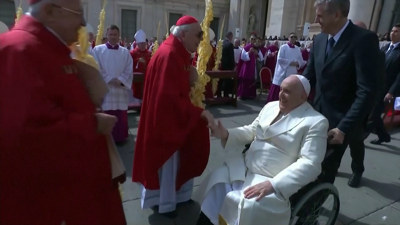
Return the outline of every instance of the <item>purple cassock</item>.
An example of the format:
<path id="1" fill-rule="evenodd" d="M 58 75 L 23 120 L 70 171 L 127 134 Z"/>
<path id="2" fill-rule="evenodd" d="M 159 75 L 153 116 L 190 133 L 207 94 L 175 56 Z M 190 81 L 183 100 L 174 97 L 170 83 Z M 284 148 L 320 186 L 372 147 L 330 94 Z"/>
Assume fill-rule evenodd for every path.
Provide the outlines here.
<path id="1" fill-rule="evenodd" d="M 255 76 L 256 70 L 256 61 L 258 56 L 255 53 L 251 52 L 249 54 L 250 60 L 248 61 L 243 61 L 241 57 L 239 59 L 236 70 L 237 70 L 238 74 L 238 89 L 237 94 L 239 98 L 246 99 L 254 99 L 256 96 L 256 80 Z M 253 45 L 249 44 L 244 47 L 244 51 L 248 52 Z"/>
<path id="2" fill-rule="evenodd" d="M 304 61 L 308 61 L 309 57 L 309 53 L 310 54 L 308 50 L 306 49 L 302 49 L 304 50 L 301 50 L 302 57 Z M 301 75 L 304 71 L 307 66 L 307 62 L 299 71 L 298 69 L 298 74 Z"/>
<path id="3" fill-rule="evenodd" d="M 280 48 L 274 45 L 270 45 L 267 49 L 266 51 L 268 52 L 269 51 L 272 53 L 276 53 L 275 57 L 267 57 L 265 65 L 268 69 L 270 69 L 272 75 L 274 75 L 275 71 L 275 69 L 277 61 L 277 52 L 279 49 Z"/>

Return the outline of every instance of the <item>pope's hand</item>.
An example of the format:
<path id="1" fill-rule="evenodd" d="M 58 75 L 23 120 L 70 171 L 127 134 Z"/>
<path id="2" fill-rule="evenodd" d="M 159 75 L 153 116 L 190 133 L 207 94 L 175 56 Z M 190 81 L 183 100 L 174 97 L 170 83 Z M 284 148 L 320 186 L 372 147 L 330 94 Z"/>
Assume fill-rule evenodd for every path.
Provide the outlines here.
<path id="1" fill-rule="evenodd" d="M 201 114 L 201 118 L 205 119 L 206 120 L 207 120 L 209 128 L 211 126 L 215 126 L 215 123 L 213 115 L 207 110 L 204 110 Z"/>
<path id="2" fill-rule="evenodd" d="M 266 181 L 255 185 L 248 188 L 244 191 L 244 197 L 248 199 L 255 197 L 257 197 L 256 200 L 257 201 L 258 201 L 264 197 L 271 194 L 275 191 L 270 181 Z"/>
<path id="3" fill-rule="evenodd" d="M 216 126 L 210 127 L 211 132 L 211 136 L 215 137 L 219 139 L 227 139 L 229 134 L 226 128 L 222 125 L 221 121 L 218 121 L 218 124 Z"/>
<path id="4" fill-rule="evenodd" d="M 118 119 L 114 116 L 103 113 L 96 113 L 95 115 L 97 119 L 97 129 L 100 134 L 111 134 L 112 131 Z"/>

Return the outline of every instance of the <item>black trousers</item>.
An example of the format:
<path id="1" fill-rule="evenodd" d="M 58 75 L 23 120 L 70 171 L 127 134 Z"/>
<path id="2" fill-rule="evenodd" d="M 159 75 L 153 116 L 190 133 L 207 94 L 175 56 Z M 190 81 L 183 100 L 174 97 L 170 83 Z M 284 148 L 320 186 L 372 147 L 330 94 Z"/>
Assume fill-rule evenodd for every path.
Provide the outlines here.
<path id="1" fill-rule="evenodd" d="M 364 167 L 365 149 L 364 141 L 363 137 L 359 137 L 359 138 L 352 140 L 350 140 L 349 144 L 350 150 L 350 154 L 352 159 L 351 168 L 353 173 L 361 174 L 363 173 L 365 169 Z"/>
<path id="2" fill-rule="evenodd" d="M 366 131 L 366 132 L 370 133 L 374 130 L 376 131 L 376 135 L 377 133 L 379 139 L 384 140 L 390 138 L 390 136 L 386 130 L 384 126 L 383 119 L 382 121 L 381 114 L 384 112 L 385 108 L 385 102 L 381 100 L 379 100 L 375 108 L 371 117 L 372 122 L 368 124 Z"/>
<path id="3" fill-rule="evenodd" d="M 334 183 L 336 175 L 337 175 L 339 167 L 340 167 L 342 158 L 348 146 L 350 145 L 351 151 L 351 156 L 353 160 L 352 163 L 352 167 L 353 173 L 357 172 L 358 173 L 364 173 L 364 167 L 363 163 L 365 154 L 365 148 L 363 136 L 364 134 L 364 126 L 359 126 L 359 129 L 355 129 L 351 134 L 346 135 L 343 144 L 339 145 L 331 145 L 327 148 L 333 149 L 333 152 L 325 158 L 322 164 L 322 170 L 324 171 L 324 175 L 320 178 L 322 182 Z"/>

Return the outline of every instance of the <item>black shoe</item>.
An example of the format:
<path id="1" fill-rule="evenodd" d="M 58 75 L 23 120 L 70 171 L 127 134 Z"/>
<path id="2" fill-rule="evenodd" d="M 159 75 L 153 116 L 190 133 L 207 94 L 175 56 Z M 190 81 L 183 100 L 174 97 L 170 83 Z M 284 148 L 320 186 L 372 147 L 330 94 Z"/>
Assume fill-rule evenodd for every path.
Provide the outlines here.
<path id="1" fill-rule="evenodd" d="M 197 221 L 196 225 L 213 225 L 213 224 L 207 216 L 201 211 L 199 218 Z"/>
<path id="2" fill-rule="evenodd" d="M 370 141 L 371 144 L 377 145 L 381 145 L 383 143 L 389 143 L 391 140 L 390 136 L 389 138 L 382 139 L 378 139 Z"/>
<path id="3" fill-rule="evenodd" d="M 361 181 L 362 175 L 363 174 L 358 173 L 354 173 L 351 177 L 348 182 L 348 185 L 353 188 L 357 188 L 359 185 Z"/>

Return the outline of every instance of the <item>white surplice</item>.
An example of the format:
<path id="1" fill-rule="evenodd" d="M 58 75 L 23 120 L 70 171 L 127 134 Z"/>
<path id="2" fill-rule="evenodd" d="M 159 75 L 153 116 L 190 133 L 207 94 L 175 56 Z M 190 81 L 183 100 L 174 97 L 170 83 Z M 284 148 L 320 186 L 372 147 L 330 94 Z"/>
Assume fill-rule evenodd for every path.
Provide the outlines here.
<path id="1" fill-rule="evenodd" d="M 304 66 L 306 62 L 303 60 L 300 48 L 296 46 L 293 47 L 295 48 L 290 48 L 288 44 L 283 44 L 278 52 L 277 60 L 274 77 L 273 78 L 273 84 L 280 86 L 284 79 L 289 76 L 298 73 L 298 69 Z M 298 62 L 299 66 L 298 67 L 294 66 L 290 66 L 291 62 L 294 62 L 292 61 Z"/>
<path id="2" fill-rule="evenodd" d="M 131 56 L 129 52 L 126 48 L 120 47 L 120 45 L 118 49 L 108 49 L 106 44 L 102 44 L 95 47 L 92 51 L 93 56 L 99 64 L 100 70 L 101 75 L 102 74 L 103 78 L 108 85 L 110 91 L 106 96 L 103 103 L 102 108 L 104 110 L 128 110 L 128 105 L 129 99 L 128 94 L 131 89 L 133 78 L 133 61 Z M 119 86 L 114 85 L 109 83 L 113 78 L 117 78 L 123 85 Z"/>
<path id="3" fill-rule="evenodd" d="M 179 191 L 176 191 L 176 179 L 180 160 L 179 151 L 176 151 L 172 156 L 159 170 L 160 188 L 159 190 L 148 190 L 141 184 L 138 185 L 141 187 L 141 208 L 146 209 L 151 207 L 158 206 L 158 213 L 165 213 L 174 211 L 176 208 L 176 204 L 179 203 L 185 202 L 190 200 L 192 195 L 193 189 L 194 179 L 191 179 L 184 184 L 182 186 Z"/>
<path id="4" fill-rule="evenodd" d="M 306 102 L 301 105 L 271 125 L 280 112 L 278 100 L 266 104 L 252 124 L 238 128 L 228 129 L 229 135 L 225 148 L 233 148 L 251 143 L 250 147 L 244 156 L 226 161 L 223 166 L 208 175 L 200 185 L 194 195 L 193 200 L 198 201 L 203 212 L 214 224 L 218 224 L 218 216 L 221 215 L 229 225 L 279 225 L 289 224 L 291 209 L 289 198 L 300 189 L 317 178 L 321 172 L 321 164 L 325 156 L 327 143 L 328 120 L 316 111 Z M 269 180 L 274 188 L 275 192 L 266 196 L 257 202 L 254 198 L 245 200 L 243 191 L 249 187 L 268 180 Z"/>
<path id="5" fill-rule="evenodd" d="M 258 51 L 258 58 L 256 55 L 256 62 L 254 70 L 255 68 L 255 77 L 256 81 L 258 77 L 257 70 L 257 60 L 259 61 L 263 61 L 264 59 L 264 57 L 261 52 L 262 51 Z M 242 53 L 241 51 L 241 56 L 240 56 L 241 58 L 245 63 L 250 61 L 250 57 L 249 52 L 247 52 L 243 47 Z"/>
<path id="6" fill-rule="evenodd" d="M 234 49 L 234 55 L 235 63 L 237 64 L 239 61 L 241 54 L 242 49 L 240 48 L 236 48 L 238 49 Z"/>

